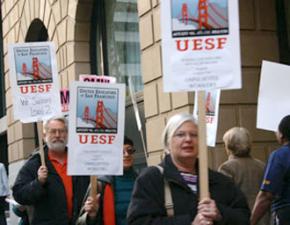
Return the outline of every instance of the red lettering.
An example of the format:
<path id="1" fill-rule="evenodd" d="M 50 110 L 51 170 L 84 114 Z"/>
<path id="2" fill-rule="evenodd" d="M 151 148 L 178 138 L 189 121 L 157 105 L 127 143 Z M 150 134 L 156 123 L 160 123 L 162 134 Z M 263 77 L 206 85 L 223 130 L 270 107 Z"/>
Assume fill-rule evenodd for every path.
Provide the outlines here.
<path id="1" fill-rule="evenodd" d="M 185 51 L 188 50 L 188 42 L 190 41 L 187 40 L 176 40 L 177 48 L 177 50 L 181 51 Z M 181 48 L 181 41 L 184 43 L 183 46 L 183 48 Z"/>
<path id="2" fill-rule="evenodd" d="M 45 91 L 43 90 L 45 90 L 43 85 L 39 85 L 38 91 L 41 93 Z"/>
<path id="3" fill-rule="evenodd" d="M 37 92 L 36 85 L 32 85 L 34 86 L 30 86 L 30 92 L 32 93 L 36 93 Z"/>
<path id="4" fill-rule="evenodd" d="M 22 94 L 24 94 L 28 93 L 28 86 L 20 86 L 20 90 Z"/>
<path id="5" fill-rule="evenodd" d="M 217 49 L 223 49 L 225 44 L 226 44 L 227 38 L 225 37 L 223 38 L 217 38 L 218 44 Z"/>
<path id="6" fill-rule="evenodd" d="M 116 136 L 112 135 L 107 136 L 109 137 L 109 142 L 107 143 L 112 144 L 114 139 L 116 138 L 114 137 Z"/>
<path id="7" fill-rule="evenodd" d="M 101 134 L 99 143 L 101 144 L 105 144 L 106 142 L 106 135 L 102 135 Z"/>
<path id="8" fill-rule="evenodd" d="M 92 135 L 91 138 L 91 144 L 98 144 L 98 136 L 96 135 Z"/>
<path id="9" fill-rule="evenodd" d="M 210 50 L 214 49 L 215 45 L 214 44 L 214 38 L 207 38 L 205 41 L 206 47 L 205 48 L 206 50 Z"/>
<path id="10" fill-rule="evenodd" d="M 51 90 L 52 86 L 51 84 L 47 84 L 46 83 L 45 88 L 46 86 L 45 91 L 48 92 Z"/>
<path id="11" fill-rule="evenodd" d="M 80 134 L 79 137 L 79 143 L 82 144 L 88 144 L 86 143 L 93 144 L 112 144 L 115 137 L 114 135 L 99 135 L 101 136 L 96 135 Z"/>
<path id="12" fill-rule="evenodd" d="M 195 39 L 191 40 L 193 41 L 193 49 L 191 50 L 202 50 L 203 49 L 202 44 L 202 39 Z"/>
<path id="13" fill-rule="evenodd" d="M 50 84 L 45 84 L 47 85 L 40 84 L 42 85 L 36 85 L 26 86 L 22 86 L 20 87 L 20 91 L 22 94 L 31 93 L 38 93 L 49 92 L 52 87 L 52 85 Z"/>
<path id="14" fill-rule="evenodd" d="M 86 144 L 88 141 L 88 135 L 79 135 L 79 142 L 82 144 Z M 85 139 L 83 139 L 84 136 Z"/>
<path id="15" fill-rule="evenodd" d="M 184 40 L 176 40 L 176 46 L 178 51 L 186 51 L 191 49 L 191 51 L 209 50 L 218 49 L 223 49 L 225 46 L 227 42 L 227 38 L 225 37 L 221 37 L 217 38 L 197 38 L 189 40 L 190 39 Z"/>

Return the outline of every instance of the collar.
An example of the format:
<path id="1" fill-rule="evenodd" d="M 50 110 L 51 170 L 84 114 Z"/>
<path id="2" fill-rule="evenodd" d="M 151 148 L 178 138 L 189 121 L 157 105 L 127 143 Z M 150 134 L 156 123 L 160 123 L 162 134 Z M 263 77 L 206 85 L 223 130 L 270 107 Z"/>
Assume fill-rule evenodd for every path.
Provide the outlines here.
<path id="1" fill-rule="evenodd" d="M 164 176 L 168 181 L 172 181 L 176 183 L 180 184 L 187 187 L 175 165 L 173 163 L 170 154 L 167 154 L 161 163 L 160 165 L 164 168 Z M 209 177 L 209 184 L 210 186 L 214 184 L 219 182 L 219 181 L 216 175 L 217 172 L 214 171 L 210 169 L 208 169 Z M 196 167 L 197 175 L 199 175 L 199 169 L 198 165 L 199 163 L 197 159 L 196 161 Z"/>

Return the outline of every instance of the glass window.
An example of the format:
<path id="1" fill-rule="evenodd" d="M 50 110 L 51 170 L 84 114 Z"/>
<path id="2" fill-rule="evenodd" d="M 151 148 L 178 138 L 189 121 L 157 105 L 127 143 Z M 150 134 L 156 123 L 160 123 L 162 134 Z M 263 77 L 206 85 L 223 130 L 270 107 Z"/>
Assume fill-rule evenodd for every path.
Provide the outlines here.
<path id="1" fill-rule="evenodd" d="M 90 51 L 96 51 L 91 54 L 92 58 L 92 62 L 97 65 L 92 65 L 92 72 L 99 74 L 103 73 L 107 75 L 114 76 L 117 78 L 117 82 L 122 83 L 127 83 L 128 77 L 131 77 L 132 82 L 136 91 L 141 91 L 143 87 L 140 68 L 140 53 L 139 30 L 138 24 L 139 20 L 137 12 L 137 0 L 105 0 L 100 1 L 95 1 L 94 12 L 93 11 L 92 23 L 98 24 L 93 30 L 95 37 L 92 38 L 96 43 L 95 49 Z"/>
<path id="2" fill-rule="evenodd" d="M 280 61 L 281 63 L 290 64 L 290 1 L 288 0 L 280 1 L 282 0 L 276 0 L 277 12 L 277 23 L 279 42 Z"/>

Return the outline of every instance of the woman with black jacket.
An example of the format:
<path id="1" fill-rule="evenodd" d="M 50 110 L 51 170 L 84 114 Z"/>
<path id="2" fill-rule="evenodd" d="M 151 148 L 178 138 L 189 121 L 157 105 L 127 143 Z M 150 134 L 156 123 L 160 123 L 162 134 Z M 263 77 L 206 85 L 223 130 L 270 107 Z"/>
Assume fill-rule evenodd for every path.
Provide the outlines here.
<path id="1" fill-rule="evenodd" d="M 155 167 L 150 167 L 143 171 L 137 179 L 135 185 L 127 216 L 129 225 L 214 225 L 249 225 L 250 212 L 245 197 L 229 178 L 215 171 L 209 170 L 209 182 L 210 198 L 202 199 L 198 199 L 199 186 L 198 183 L 198 133 L 197 124 L 191 114 L 178 114 L 170 118 L 165 128 L 162 141 L 166 152 L 168 153 L 160 165 L 162 169 Z M 166 209 L 165 202 L 168 202 L 165 196 L 165 188 L 167 182 L 171 193 L 173 206 Z"/>

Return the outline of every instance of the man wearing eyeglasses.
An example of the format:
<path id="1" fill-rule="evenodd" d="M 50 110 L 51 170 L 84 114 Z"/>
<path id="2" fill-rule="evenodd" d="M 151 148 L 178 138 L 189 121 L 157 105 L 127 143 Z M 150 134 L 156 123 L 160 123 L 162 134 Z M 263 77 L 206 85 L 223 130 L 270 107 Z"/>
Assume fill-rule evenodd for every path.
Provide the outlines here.
<path id="1" fill-rule="evenodd" d="M 99 186 L 100 192 L 97 196 L 97 198 L 88 197 L 84 205 L 82 213 L 78 220 L 77 225 L 126 225 L 127 223 L 126 216 L 128 207 L 131 197 L 131 195 L 137 174 L 133 169 L 134 157 L 134 151 L 135 153 L 134 145 L 132 140 L 125 136 L 124 140 L 123 151 L 123 171 L 124 171 L 122 176 L 109 176 L 99 177 Z"/>
<path id="2" fill-rule="evenodd" d="M 41 165 L 40 155 L 36 151 L 20 170 L 13 187 L 13 195 L 16 201 L 23 205 L 27 205 L 33 207 L 33 215 L 30 215 L 31 223 L 33 225 L 74 225 L 78 215 L 81 204 L 86 192 L 89 182 L 89 177 L 80 176 L 76 177 L 67 175 L 67 147 L 66 147 L 68 136 L 67 120 L 63 117 L 55 117 L 48 120 L 44 125 L 44 137 L 46 144 L 44 148 L 45 160 L 45 165 Z"/>

